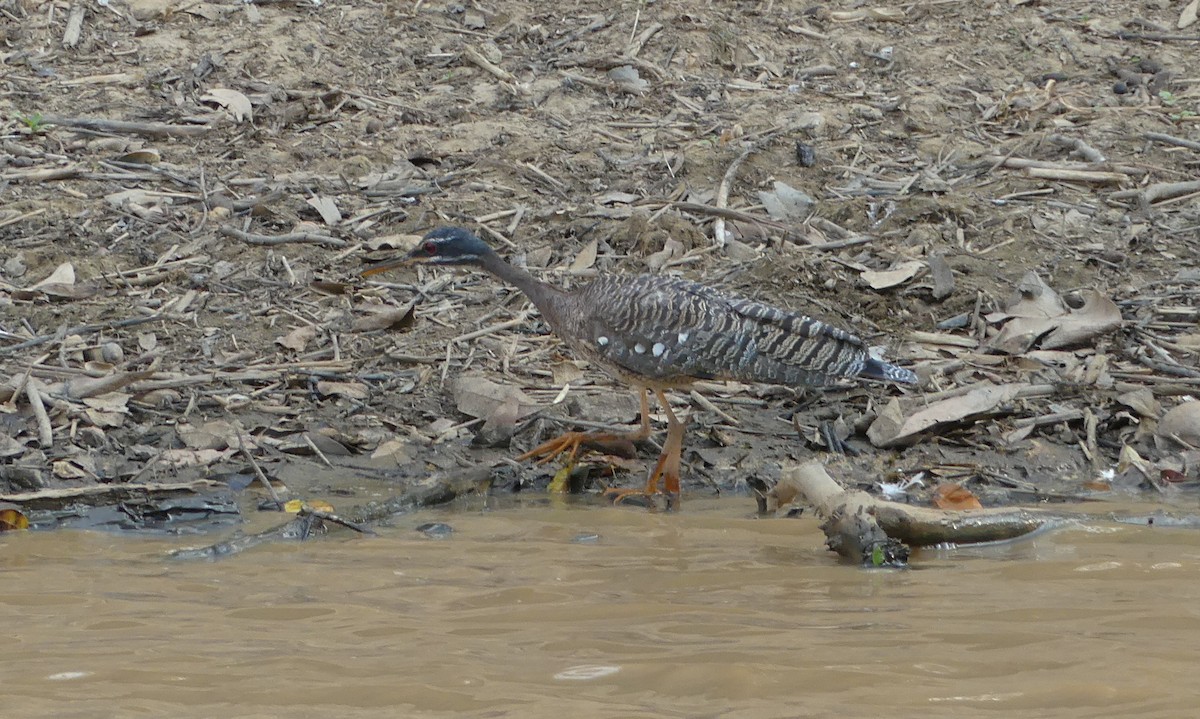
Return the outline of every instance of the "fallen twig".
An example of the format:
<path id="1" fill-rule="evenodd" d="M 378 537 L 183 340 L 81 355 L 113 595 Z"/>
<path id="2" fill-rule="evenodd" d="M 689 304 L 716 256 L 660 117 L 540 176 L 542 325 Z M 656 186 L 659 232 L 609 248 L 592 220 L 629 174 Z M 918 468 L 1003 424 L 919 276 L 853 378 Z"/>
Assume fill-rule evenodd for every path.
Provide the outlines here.
<path id="1" fill-rule="evenodd" d="M 157 320 L 162 317 L 162 313 L 157 314 L 105 323 L 97 323 L 67 328 L 64 332 L 43 335 L 6 347 L 0 348 L 0 356 L 37 346 L 61 337 L 74 334 L 81 335 L 94 333 L 114 329 L 138 325 Z"/>
<path id="2" fill-rule="evenodd" d="M 337 247 L 346 247 L 349 243 L 344 240 L 327 235 L 309 232 L 297 232 L 280 235 L 265 235 L 246 232 L 224 224 L 220 229 L 223 234 L 251 244 L 262 245 L 273 245 L 291 243 L 309 243 Z"/>
<path id="3" fill-rule="evenodd" d="M 728 202 L 729 193 L 739 167 L 757 148 L 757 145 L 751 145 L 736 158 L 727 169 L 718 188 L 715 200 L 715 206 L 720 209 L 725 209 Z M 714 222 L 713 237 L 715 245 L 719 248 L 724 248 L 726 243 L 725 218 L 718 215 Z"/>
<path id="4" fill-rule="evenodd" d="M 1156 132 L 1148 132 L 1143 135 L 1148 140 L 1173 145 L 1190 149 L 1200 151 L 1200 142 L 1190 140 Z"/>
<path id="5" fill-rule="evenodd" d="M 97 118 L 81 118 L 56 115 L 44 115 L 42 119 L 47 123 L 67 127 L 119 134 L 132 134 L 155 138 L 180 138 L 195 137 L 206 133 L 212 129 L 212 125 L 175 125 L 162 123 L 126 121 Z"/>

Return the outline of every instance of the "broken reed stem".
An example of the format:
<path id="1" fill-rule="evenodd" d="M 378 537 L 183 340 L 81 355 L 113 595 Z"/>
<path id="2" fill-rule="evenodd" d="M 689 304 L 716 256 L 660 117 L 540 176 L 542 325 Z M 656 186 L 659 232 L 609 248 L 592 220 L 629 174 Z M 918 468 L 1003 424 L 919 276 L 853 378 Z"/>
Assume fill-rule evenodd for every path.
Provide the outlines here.
<path id="1" fill-rule="evenodd" d="M 714 202 L 717 209 L 725 209 L 727 205 L 730 191 L 740 165 L 757 149 L 757 145 L 752 145 L 741 153 L 730 165 L 726 171 L 718 188 L 717 194 Z M 726 243 L 725 216 L 718 216 L 714 222 L 713 232 L 715 245 L 720 249 L 725 247 Z"/>
<path id="2" fill-rule="evenodd" d="M 55 115 L 43 115 L 44 122 L 65 127 L 118 134 L 131 134 L 154 138 L 188 138 L 203 135 L 213 128 L 209 125 L 175 125 L 163 123 L 121 121 L 98 118 L 84 118 Z"/>
<path id="3" fill-rule="evenodd" d="M 265 473 L 250 451 L 246 447 L 242 434 L 239 430 L 238 435 L 238 451 L 246 458 L 253 468 L 259 481 L 264 487 L 273 502 L 280 511 L 284 510 L 284 505 Z"/>
<path id="4" fill-rule="evenodd" d="M 39 440 L 42 449 L 50 449 L 53 445 L 53 429 L 40 393 L 33 381 L 27 381 L 25 385 L 25 393 L 37 423 Z"/>
<path id="5" fill-rule="evenodd" d="M 225 225 L 220 228 L 221 233 L 248 243 L 258 245 L 273 245 L 291 243 L 304 243 L 317 244 L 340 248 L 350 245 L 347 241 L 324 234 L 308 232 L 297 232 L 280 235 L 265 235 L 246 232 L 230 226 Z"/>

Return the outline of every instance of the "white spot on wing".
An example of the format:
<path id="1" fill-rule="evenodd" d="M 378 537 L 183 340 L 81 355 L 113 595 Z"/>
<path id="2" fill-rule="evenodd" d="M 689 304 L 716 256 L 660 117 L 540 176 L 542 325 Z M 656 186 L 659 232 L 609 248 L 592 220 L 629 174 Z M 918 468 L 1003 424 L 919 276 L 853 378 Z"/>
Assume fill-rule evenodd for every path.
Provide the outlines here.
<path id="1" fill-rule="evenodd" d="M 603 347 L 608 344 L 609 340 L 606 336 L 599 336 L 597 339 L 597 344 Z"/>
<path id="2" fill-rule="evenodd" d="M 634 346 L 634 351 L 639 354 L 643 354 L 646 350 L 645 346 L 639 343 Z"/>
<path id="3" fill-rule="evenodd" d="M 678 333 L 677 338 L 679 343 L 681 344 L 687 341 L 689 337 L 689 333 L 687 331 Z"/>
<path id="4" fill-rule="evenodd" d="M 666 348 L 663 343 L 655 343 L 652 348 L 652 352 L 653 356 L 658 357 L 662 356 Z"/>

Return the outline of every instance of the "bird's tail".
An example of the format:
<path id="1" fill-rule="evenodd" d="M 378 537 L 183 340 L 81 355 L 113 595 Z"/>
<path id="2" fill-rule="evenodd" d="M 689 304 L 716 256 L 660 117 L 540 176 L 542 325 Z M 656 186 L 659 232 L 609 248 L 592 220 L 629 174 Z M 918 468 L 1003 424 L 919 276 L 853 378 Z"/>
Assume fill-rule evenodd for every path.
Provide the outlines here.
<path id="1" fill-rule="evenodd" d="M 917 375 L 908 369 L 896 366 L 872 357 L 868 357 L 859 376 L 867 378 L 899 383 L 914 384 L 918 381 Z"/>

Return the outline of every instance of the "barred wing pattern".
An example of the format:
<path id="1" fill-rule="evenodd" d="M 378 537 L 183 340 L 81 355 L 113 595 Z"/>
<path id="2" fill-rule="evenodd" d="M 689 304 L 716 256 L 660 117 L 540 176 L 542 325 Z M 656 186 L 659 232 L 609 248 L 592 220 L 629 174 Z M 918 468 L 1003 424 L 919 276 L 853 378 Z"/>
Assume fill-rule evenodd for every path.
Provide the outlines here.
<path id="1" fill-rule="evenodd" d="M 838 377 L 864 376 L 903 382 L 916 381 L 911 372 L 869 357 L 864 341 L 847 332 L 814 319 L 746 299 L 727 296 L 711 288 L 680 278 L 643 275 L 601 277 L 572 296 L 575 312 L 565 313 L 571 326 L 558 333 L 578 349 L 619 372 L 652 384 L 679 384 L 694 379 L 728 379 L 788 385 L 823 385 Z"/>

